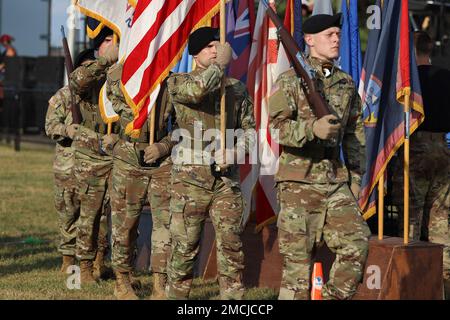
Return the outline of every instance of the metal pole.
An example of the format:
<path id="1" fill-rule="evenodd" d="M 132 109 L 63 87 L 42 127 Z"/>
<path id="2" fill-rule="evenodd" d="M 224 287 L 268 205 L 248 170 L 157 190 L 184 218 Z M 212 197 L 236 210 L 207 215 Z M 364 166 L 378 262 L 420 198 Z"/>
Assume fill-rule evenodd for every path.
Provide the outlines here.
<path id="1" fill-rule="evenodd" d="M 51 27 L 52 9 L 52 0 L 48 0 L 48 23 L 47 28 L 48 40 L 47 38 L 48 46 L 48 50 L 47 55 L 50 55 L 51 51 Z"/>
<path id="2" fill-rule="evenodd" d="M 2 26 L 1 21 L 3 21 L 2 12 L 2 8 L 3 2 L 4 1 L 0 0 L 0 36 L 2 33 Z"/>

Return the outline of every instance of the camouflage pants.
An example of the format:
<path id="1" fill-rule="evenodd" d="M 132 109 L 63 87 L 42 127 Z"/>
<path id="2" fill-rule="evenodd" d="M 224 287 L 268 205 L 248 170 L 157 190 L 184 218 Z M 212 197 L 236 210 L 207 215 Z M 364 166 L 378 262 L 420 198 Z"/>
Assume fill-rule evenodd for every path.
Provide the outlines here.
<path id="1" fill-rule="evenodd" d="M 151 267 L 153 272 L 166 273 L 166 266 L 170 248 L 170 234 L 169 230 L 170 218 L 169 206 L 170 194 L 168 189 L 170 180 L 170 171 L 171 165 L 165 165 L 155 169 L 141 169 L 115 158 L 114 162 L 111 193 L 113 246 L 112 255 L 112 264 L 114 269 L 121 272 L 131 272 L 137 243 L 139 219 L 147 197 L 150 204 L 152 216 L 152 230 Z"/>
<path id="2" fill-rule="evenodd" d="M 240 236 L 242 231 L 241 224 L 243 205 L 242 195 L 239 187 L 230 187 L 221 180 L 217 179 L 211 191 L 179 180 L 176 176 L 172 176 L 172 195 L 170 203 L 171 219 L 170 229 L 172 238 L 172 252 L 169 260 L 168 271 L 168 281 L 167 294 L 170 299 L 188 299 L 193 277 L 193 268 L 194 262 L 199 252 L 199 243 L 205 220 L 209 213 L 216 233 L 217 253 L 220 292 L 222 299 L 241 299 L 243 295 L 242 275 L 244 258 Z"/>
<path id="3" fill-rule="evenodd" d="M 368 254 L 368 238 L 370 234 L 370 230 L 360 214 L 353 196 L 347 184 L 307 184 L 292 182 L 283 182 L 278 184 L 278 194 L 281 208 L 278 218 L 278 232 L 280 253 L 283 257 L 283 264 L 282 281 L 279 296 L 279 300 L 310 299 L 311 267 L 311 256 L 315 244 L 321 241 L 322 235 L 327 245 L 336 255 L 336 259 L 331 269 L 329 280 L 323 288 L 322 293 L 324 299 L 349 299 L 356 292 L 357 286 L 362 278 L 364 265 Z"/>
<path id="4" fill-rule="evenodd" d="M 77 250 L 76 255 L 79 260 L 94 260 L 98 250 L 106 251 L 109 247 L 108 234 L 108 216 L 110 213 L 110 203 L 108 187 L 112 165 L 112 160 L 101 160 L 76 152 L 75 157 L 75 174 L 78 180 L 80 200 L 81 201 L 80 214 L 77 230 Z"/>
<path id="5" fill-rule="evenodd" d="M 449 227 L 450 199 L 450 153 L 447 149 L 443 137 L 439 139 L 437 134 L 428 134 L 424 132 L 417 132 L 411 138 L 410 169 L 410 207 L 409 236 L 411 240 L 424 240 L 444 245 L 443 260 L 444 276 L 450 279 L 450 231 Z M 394 168 L 394 174 L 392 179 L 393 187 L 393 201 L 399 211 L 399 236 L 403 237 L 404 224 L 403 217 L 404 208 L 403 203 L 404 178 L 403 171 L 403 152 L 399 152 L 399 156 Z"/>
<path id="6" fill-rule="evenodd" d="M 60 233 L 60 242 L 57 250 L 63 255 L 75 256 L 76 248 L 76 227 L 80 213 L 80 202 L 76 178 L 74 175 L 55 172 L 55 185 L 54 189 L 55 195 L 55 206 L 58 216 L 58 221 Z"/>

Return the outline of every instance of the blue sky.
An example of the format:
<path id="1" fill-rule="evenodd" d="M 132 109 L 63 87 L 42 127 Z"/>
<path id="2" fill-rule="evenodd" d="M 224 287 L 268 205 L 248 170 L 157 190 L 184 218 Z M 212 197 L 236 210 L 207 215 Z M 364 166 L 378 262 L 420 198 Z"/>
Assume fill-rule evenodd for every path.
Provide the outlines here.
<path id="1" fill-rule="evenodd" d="M 52 28 L 51 26 L 52 31 L 51 42 L 52 46 L 60 46 L 61 39 L 60 32 L 60 26 L 63 25 L 67 31 L 68 28 L 66 24 L 67 18 L 68 18 L 67 11 L 70 1 L 68 0 L 53 0 L 52 3 Z"/>
<path id="2" fill-rule="evenodd" d="M 48 19 L 48 3 L 44 0 L 0 0 L 1 7 L 0 26 L 0 32 L 11 34 L 15 39 L 14 46 L 17 48 L 19 55 L 34 56 L 47 55 L 47 41 L 44 37 L 47 35 Z M 61 46 L 61 37 L 60 26 L 64 25 L 67 34 L 68 30 L 68 8 L 70 4 L 70 0 L 52 0 L 51 33 L 51 46 Z"/>

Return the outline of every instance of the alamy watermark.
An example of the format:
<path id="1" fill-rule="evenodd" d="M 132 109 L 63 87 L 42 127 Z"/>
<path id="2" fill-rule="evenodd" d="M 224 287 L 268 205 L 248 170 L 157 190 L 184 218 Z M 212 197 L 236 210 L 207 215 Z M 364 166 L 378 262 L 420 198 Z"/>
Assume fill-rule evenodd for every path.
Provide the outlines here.
<path id="1" fill-rule="evenodd" d="M 66 279 L 66 287 L 70 290 L 80 290 L 81 288 L 81 274 L 80 267 L 76 265 L 71 265 L 67 268 L 66 273 L 71 275 Z"/>
<path id="2" fill-rule="evenodd" d="M 367 19 L 366 24 L 366 25 L 369 30 L 380 30 L 381 28 L 381 7 L 376 5 L 372 5 L 367 8 L 366 13 L 370 15 Z"/>

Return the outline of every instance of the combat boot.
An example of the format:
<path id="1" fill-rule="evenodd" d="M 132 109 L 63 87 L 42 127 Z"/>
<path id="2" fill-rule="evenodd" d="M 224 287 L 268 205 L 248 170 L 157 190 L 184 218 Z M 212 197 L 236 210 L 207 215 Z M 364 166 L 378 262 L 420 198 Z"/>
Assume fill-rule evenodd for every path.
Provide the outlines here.
<path id="1" fill-rule="evenodd" d="M 65 274 L 68 267 L 75 264 L 75 257 L 70 255 L 63 255 L 63 260 L 62 265 L 60 271 L 60 272 Z"/>
<path id="2" fill-rule="evenodd" d="M 142 285 L 141 281 L 132 274 L 130 274 L 130 282 L 132 287 L 135 291 L 140 290 L 142 289 Z"/>
<path id="3" fill-rule="evenodd" d="M 116 272 L 116 279 L 114 292 L 114 296 L 119 300 L 137 300 L 139 299 L 135 293 L 131 285 L 130 276 L 131 275 L 127 272 Z"/>
<path id="4" fill-rule="evenodd" d="M 150 297 L 150 300 L 166 300 L 167 298 L 166 294 L 165 293 L 165 288 L 167 281 L 167 275 L 163 273 L 153 273 L 153 288 L 152 293 Z"/>
<path id="5" fill-rule="evenodd" d="M 107 267 L 105 264 L 105 251 L 107 250 L 98 250 L 94 261 L 93 268 L 93 277 L 96 279 L 107 279 L 111 278 L 113 273 L 112 269 Z"/>
<path id="6" fill-rule="evenodd" d="M 81 284 L 85 284 L 96 283 L 96 279 L 93 276 L 93 261 L 91 260 L 81 260 L 80 263 L 80 273 L 81 271 L 80 278 Z"/>

